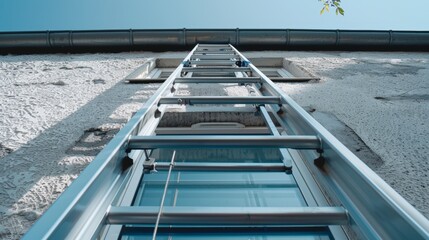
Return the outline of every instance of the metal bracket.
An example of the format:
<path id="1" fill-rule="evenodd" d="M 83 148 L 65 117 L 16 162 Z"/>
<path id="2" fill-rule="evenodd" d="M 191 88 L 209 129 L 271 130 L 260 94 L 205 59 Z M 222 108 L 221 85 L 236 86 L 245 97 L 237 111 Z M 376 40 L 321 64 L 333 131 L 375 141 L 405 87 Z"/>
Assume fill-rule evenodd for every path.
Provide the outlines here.
<path id="1" fill-rule="evenodd" d="M 158 108 L 155 110 L 154 117 L 157 118 L 161 117 L 162 113 Z"/>
<path id="2" fill-rule="evenodd" d="M 191 67 L 191 61 L 189 60 L 184 61 L 182 63 L 184 68 L 185 67 Z"/>
<path id="3" fill-rule="evenodd" d="M 131 167 L 133 165 L 134 161 L 133 159 L 128 156 L 128 154 L 122 159 L 121 166 L 122 171 L 124 171 Z"/>
<path id="4" fill-rule="evenodd" d="M 314 163 L 317 167 L 322 169 L 324 165 L 325 161 L 325 158 L 323 156 L 323 149 L 319 149 L 315 150 L 319 153 L 319 157 L 314 160 Z"/>
<path id="5" fill-rule="evenodd" d="M 153 173 L 157 172 L 156 167 L 156 163 L 155 158 L 147 158 L 143 163 L 143 167 L 145 171 L 150 171 L 148 172 Z"/>
<path id="6" fill-rule="evenodd" d="M 278 109 L 277 114 L 279 114 L 279 115 L 284 113 L 283 109 L 282 108 L 282 104 L 278 104 L 279 110 Z"/>
<path id="7" fill-rule="evenodd" d="M 235 64 L 239 67 L 249 67 L 250 61 L 244 61 L 246 60 L 242 61 L 236 61 Z"/>
<path id="8" fill-rule="evenodd" d="M 149 171 L 152 173 L 157 172 L 156 167 L 156 162 L 155 158 L 149 157 L 148 150 L 149 149 L 144 149 L 145 157 L 145 161 L 143 162 L 143 166 L 144 170 Z"/>

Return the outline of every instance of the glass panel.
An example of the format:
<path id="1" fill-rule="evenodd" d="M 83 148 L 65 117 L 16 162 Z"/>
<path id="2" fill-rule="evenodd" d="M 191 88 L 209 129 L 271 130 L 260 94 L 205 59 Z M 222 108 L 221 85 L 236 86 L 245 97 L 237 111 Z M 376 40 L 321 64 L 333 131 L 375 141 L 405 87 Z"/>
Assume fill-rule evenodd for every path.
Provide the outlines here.
<path id="1" fill-rule="evenodd" d="M 213 239 L 249 240 L 275 240 L 286 239 L 309 240 L 316 239 L 320 240 L 327 239 L 333 239 L 327 228 L 320 228 L 316 227 L 312 228 L 288 228 L 288 229 L 279 227 L 278 229 L 268 228 L 232 228 L 228 229 L 222 228 L 179 228 L 169 227 L 167 228 L 159 228 L 156 239 L 180 240 L 185 239 Z M 129 237 L 125 239 L 139 240 L 152 239 L 153 228 L 149 227 L 141 228 L 125 228 L 122 237 Z"/>
<path id="2" fill-rule="evenodd" d="M 278 149 L 266 149 L 244 148 L 236 149 L 238 148 L 205 148 L 207 149 L 201 148 L 203 149 L 180 149 L 176 150 L 176 157 L 175 162 L 209 162 L 220 163 L 227 162 L 250 163 L 281 163 L 282 159 L 280 153 Z M 169 149 L 164 149 L 160 150 L 156 150 L 151 154 L 159 162 L 170 162 L 172 156 L 173 150 Z"/>
<path id="3" fill-rule="evenodd" d="M 233 72 L 227 73 L 229 72 L 209 72 L 203 73 L 196 72 L 192 74 L 192 77 L 233 77 L 233 78 L 235 77 L 235 73 Z"/>
<path id="4" fill-rule="evenodd" d="M 233 172 L 173 171 L 171 177 L 165 201 L 164 206 L 184 206 L 207 207 L 290 207 L 307 206 L 292 176 L 281 172 Z M 159 206 L 162 196 L 168 171 L 162 171 L 154 173 L 145 174 L 139 196 L 135 205 L 146 206 Z"/>

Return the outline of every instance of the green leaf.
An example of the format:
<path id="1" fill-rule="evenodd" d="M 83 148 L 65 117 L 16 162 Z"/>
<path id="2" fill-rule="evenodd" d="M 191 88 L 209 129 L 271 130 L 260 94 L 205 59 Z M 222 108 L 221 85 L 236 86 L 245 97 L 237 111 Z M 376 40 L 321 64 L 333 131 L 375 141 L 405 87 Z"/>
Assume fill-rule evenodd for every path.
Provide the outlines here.
<path id="1" fill-rule="evenodd" d="M 327 4 L 326 3 L 320 12 L 321 16 L 325 11 L 329 12 L 329 5 Z"/>
<path id="2" fill-rule="evenodd" d="M 330 11 L 330 7 L 335 7 L 335 14 L 338 15 L 340 15 L 339 14 L 344 16 L 344 12 L 345 12 L 343 8 L 341 8 L 341 0 L 318 0 L 318 1 L 323 3 L 323 7 L 320 11 L 320 15 L 325 14 L 323 13 L 328 12 Z"/>

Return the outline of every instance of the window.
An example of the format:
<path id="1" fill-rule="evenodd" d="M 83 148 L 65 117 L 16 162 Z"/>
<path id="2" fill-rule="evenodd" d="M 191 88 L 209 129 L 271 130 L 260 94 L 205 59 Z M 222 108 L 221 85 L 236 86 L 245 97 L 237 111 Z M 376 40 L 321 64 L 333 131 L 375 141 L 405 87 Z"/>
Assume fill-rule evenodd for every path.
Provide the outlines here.
<path id="1" fill-rule="evenodd" d="M 305 69 L 286 59 L 282 58 L 251 58 L 250 61 L 264 73 L 267 77 L 276 82 L 304 82 L 314 80 L 319 80 L 319 78 L 313 75 Z M 149 61 L 125 78 L 127 81 L 135 83 L 146 83 L 157 82 L 161 83 L 167 79 L 182 60 L 182 59 L 161 58 L 159 59 L 153 59 Z M 210 73 L 194 72 L 196 73 L 188 73 L 187 77 L 190 77 L 190 74 L 194 77 L 235 77 L 239 73 L 225 72 Z M 253 73 L 248 76 L 251 77 L 257 77 L 257 74 Z"/>

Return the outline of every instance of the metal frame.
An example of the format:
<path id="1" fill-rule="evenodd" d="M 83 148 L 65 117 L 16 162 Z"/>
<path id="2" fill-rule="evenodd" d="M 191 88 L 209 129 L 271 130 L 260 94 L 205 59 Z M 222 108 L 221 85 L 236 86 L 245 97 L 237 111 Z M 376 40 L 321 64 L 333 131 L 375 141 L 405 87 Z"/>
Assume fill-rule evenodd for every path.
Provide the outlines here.
<path id="1" fill-rule="evenodd" d="M 268 78 L 231 45 L 217 45 L 197 45 L 155 93 L 92 162 L 25 235 L 24 239 L 106 238 L 117 237 L 121 230 L 121 226 L 108 224 L 148 223 L 155 224 L 154 237 L 159 224 L 177 224 L 178 220 L 192 224 L 234 224 L 285 224 L 322 225 L 328 227 L 335 238 L 345 238 L 345 235 L 370 238 L 405 238 L 420 239 L 429 238 L 429 221 L 425 218 L 339 142 L 296 103 L 286 95 Z M 228 170 L 276 171 L 285 169 L 287 174 L 292 174 L 308 205 L 304 208 L 264 208 L 256 209 L 236 208 L 230 209 L 208 208 L 192 209 L 163 207 L 155 208 L 131 207 L 132 203 L 147 166 L 151 167 L 150 148 L 175 148 L 198 146 L 210 147 L 273 147 L 279 149 L 283 157 L 283 166 L 266 164 L 213 164 L 207 163 L 189 164 L 175 163 L 172 158 L 170 164 L 160 164 L 160 169 L 169 171 L 169 177 L 175 166 L 179 169 L 219 171 Z M 152 136 L 168 104 L 255 104 L 265 120 L 271 135 L 245 136 L 200 135 L 194 136 L 173 135 L 169 136 Z M 189 96 L 174 97 L 175 81 L 182 76 L 184 72 L 235 72 L 239 81 L 246 78 L 248 72 L 260 77 L 259 82 L 246 85 L 252 97 L 201 97 Z M 205 53 L 201 56 L 220 56 L 227 53 L 246 63 L 247 67 L 188 67 L 190 58 L 195 56 L 199 52 Z M 323 164 L 314 165 L 313 161 L 317 156 L 325 160 Z M 281 126 L 274 125 L 272 115 Z M 165 196 L 168 185 L 167 180 L 164 191 Z"/>

